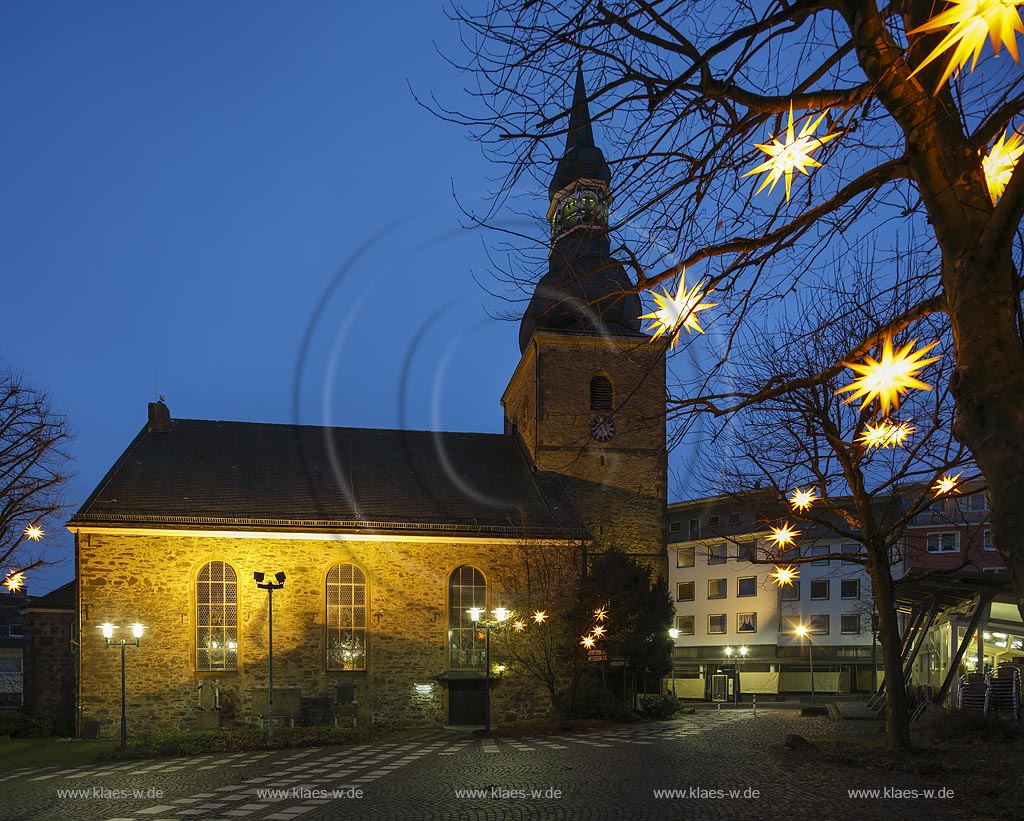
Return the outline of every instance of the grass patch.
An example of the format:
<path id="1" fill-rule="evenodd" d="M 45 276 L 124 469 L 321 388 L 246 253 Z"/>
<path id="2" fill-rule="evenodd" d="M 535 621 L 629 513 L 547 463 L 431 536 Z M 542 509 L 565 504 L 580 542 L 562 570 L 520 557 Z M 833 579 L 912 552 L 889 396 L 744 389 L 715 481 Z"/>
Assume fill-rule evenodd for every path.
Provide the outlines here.
<path id="1" fill-rule="evenodd" d="M 22 768 L 55 766 L 63 768 L 69 768 L 94 763 L 107 757 L 118 743 L 111 740 L 90 740 L 43 738 L 12 738 L 0 737 L 0 771 L 6 771 Z"/>

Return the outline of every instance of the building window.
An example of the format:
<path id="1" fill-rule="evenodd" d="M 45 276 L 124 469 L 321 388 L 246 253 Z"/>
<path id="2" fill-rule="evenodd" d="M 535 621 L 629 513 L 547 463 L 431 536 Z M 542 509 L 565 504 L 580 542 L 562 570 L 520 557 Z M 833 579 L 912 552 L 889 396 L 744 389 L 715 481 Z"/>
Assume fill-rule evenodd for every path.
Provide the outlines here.
<path id="1" fill-rule="evenodd" d="M 676 617 L 675 625 L 681 635 L 694 635 L 694 615 L 681 615 Z"/>
<path id="2" fill-rule="evenodd" d="M 829 600 L 830 584 L 828 579 L 810 580 L 810 600 Z"/>
<path id="3" fill-rule="evenodd" d="M 945 532 L 941 533 L 931 533 L 927 535 L 927 552 L 934 553 L 953 552 L 957 552 L 959 548 L 959 534 L 956 532 Z"/>
<path id="4" fill-rule="evenodd" d="M 720 515 L 711 515 L 707 517 L 707 525 L 710 527 L 718 527 L 720 524 Z"/>
<path id="5" fill-rule="evenodd" d="M 695 563 L 695 552 L 694 547 L 677 548 L 677 567 L 693 567 Z"/>
<path id="6" fill-rule="evenodd" d="M 486 584 L 482 573 L 473 566 L 463 565 L 454 570 L 449 581 L 449 665 L 451 669 L 483 669 L 485 665 L 485 638 L 484 631 L 475 625 L 468 611 L 472 608 L 486 609 Z"/>
<path id="7" fill-rule="evenodd" d="M 614 398 L 614 392 L 612 382 L 608 376 L 599 374 L 594 376 L 591 380 L 590 385 L 590 409 L 594 411 L 609 412 L 613 410 Z"/>
<path id="8" fill-rule="evenodd" d="M 237 623 L 237 577 L 234 569 L 223 561 L 212 561 L 203 566 L 198 573 L 196 583 L 196 670 L 201 671 L 236 670 L 238 630 Z"/>
<path id="9" fill-rule="evenodd" d="M 985 528 L 983 532 L 983 549 L 986 551 L 994 551 L 995 548 L 991 541 L 991 532 L 989 528 Z"/>
<path id="10" fill-rule="evenodd" d="M 726 563 L 727 559 L 727 544 L 723 542 L 712 545 L 708 548 L 708 563 L 709 565 Z"/>
<path id="11" fill-rule="evenodd" d="M 682 530 L 682 521 L 673 521 L 669 523 L 669 533 L 680 533 Z"/>
<path id="12" fill-rule="evenodd" d="M 819 545 L 817 546 L 812 546 L 808 548 L 805 555 L 811 557 L 828 556 L 830 552 L 830 547 L 826 545 Z M 811 563 L 816 566 L 829 565 L 830 563 L 829 559 L 827 558 Z"/>
<path id="13" fill-rule="evenodd" d="M 329 670 L 366 670 L 366 658 L 367 599 L 365 576 L 360 569 L 351 564 L 343 563 L 334 566 L 327 573 L 326 586 L 327 664 Z"/>
<path id="14" fill-rule="evenodd" d="M 757 592 L 757 576 L 751 577 L 741 577 L 737 579 L 737 597 L 755 596 Z"/>
<path id="15" fill-rule="evenodd" d="M 737 613 L 737 633 L 757 633 L 757 616 L 756 612 L 750 612 L 748 613 Z"/>
<path id="16" fill-rule="evenodd" d="M 700 524 L 699 519 L 693 519 L 689 521 L 689 540 L 693 541 L 700 538 Z"/>
<path id="17" fill-rule="evenodd" d="M 722 599 L 727 597 L 727 579 L 712 579 L 708 581 L 708 599 Z"/>
<path id="18" fill-rule="evenodd" d="M 800 601 L 800 581 L 797 580 L 781 588 L 781 601 Z"/>
<path id="19" fill-rule="evenodd" d="M 841 614 L 841 634 L 860 634 L 861 630 L 860 625 L 860 614 L 855 613 L 851 614 Z"/>
<path id="20" fill-rule="evenodd" d="M 715 614 L 708 616 L 708 634 L 722 634 L 726 633 L 726 614 Z"/>
<path id="21" fill-rule="evenodd" d="M 780 615 L 779 628 L 780 634 L 787 636 L 792 636 L 796 634 L 796 627 L 802 623 L 800 616 L 786 615 Z"/>
<path id="22" fill-rule="evenodd" d="M 20 624 L 8 624 L 8 634 L 10 638 L 24 638 L 23 630 L 23 626 Z"/>
<path id="23" fill-rule="evenodd" d="M 737 546 L 737 560 L 741 561 L 752 562 L 756 559 L 756 544 L 753 542 L 745 542 Z"/>
<path id="24" fill-rule="evenodd" d="M 808 620 L 807 625 L 808 632 L 812 634 L 827 634 L 830 632 L 829 621 L 829 617 L 826 613 L 825 615 L 811 615 Z"/>
<path id="25" fill-rule="evenodd" d="M 741 521 L 741 515 L 738 513 L 727 513 L 727 524 L 732 525 L 739 524 Z"/>
<path id="26" fill-rule="evenodd" d="M 843 579 L 841 582 L 841 599 L 856 599 L 860 598 L 860 579 Z"/>
<path id="27" fill-rule="evenodd" d="M 692 580 L 685 582 L 679 582 L 677 585 L 677 601 L 693 601 L 695 597 L 695 584 Z"/>

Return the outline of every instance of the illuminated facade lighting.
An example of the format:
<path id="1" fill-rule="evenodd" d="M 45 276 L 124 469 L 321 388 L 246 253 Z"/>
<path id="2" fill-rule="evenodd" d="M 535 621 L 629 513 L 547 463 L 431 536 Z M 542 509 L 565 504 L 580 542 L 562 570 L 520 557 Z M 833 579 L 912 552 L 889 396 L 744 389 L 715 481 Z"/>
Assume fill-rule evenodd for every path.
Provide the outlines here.
<path id="1" fill-rule="evenodd" d="M 654 312 L 642 315 L 640 319 L 653 319 L 653 324 L 647 328 L 647 332 L 654 331 L 652 341 L 668 332 L 673 348 L 677 342 L 680 330 L 684 328 L 690 332 L 694 331 L 704 333 L 697 316 L 698 312 L 714 307 L 718 304 L 702 302 L 711 291 L 705 288 L 705 280 L 702 279 L 690 289 L 685 288 L 685 269 L 680 276 L 675 296 L 673 298 L 665 288 L 662 294 L 652 290 L 651 293 L 658 308 Z"/>
<path id="2" fill-rule="evenodd" d="M 912 388 L 931 390 L 930 386 L 915 377 L 928 364 L 938 361 L 941 357 L 923 358 L 925 354 L 937 345 L 937 340 L 917 351 L 911 351 L 918 341 L 914 339 L 906 345 L 894 351 L 891 337 L 885 337 L 882 356 L 877 360 L 867 354 L 862 363 L 844 361 L 843 365 L 860 374 L 851 384 L 838 390 L 837 393 L 854 392 L 846 400 L 847 404 L 863 397 L 861 409 L 877 398 L 882 416 L 887 416 L 890 408 L 898 409 L 901 394 Z"/>
<path id="3" fill-rule="evenodd" d="M 1018 64 L 1019 56 L 1015 37 L 1018 32 L 1024 34 L 1024 25 L 1017 7 L 1024 4 L 1024 0 L 948 0 L 947 8 L 922 25 L 907 32 L 908 36 L 950 29 L 942 40 L 911 74 L 912 76 L 947 52 L 952 52 L 935 90 L 936 94 L 951 75 L 971 62 L 970 71 L 974 70 L 986 40 L 990 40 L 995 54 L 999 55 L 1003 45 Z"/>
<path id="4" fill-rule="evenodd" d="M 821 137 L 815 137 L 814 133 L 828 113 L 828 108 L 816 117 L 808 115 L 798 135 L 795 132 L 792 103 L 791 102 L 785 141 L 781 142 L 777 136 L 773 136 L 770 143 L 754 145 L 768 155 L 769 159 L 746 173 L 745 177 L 765 172 L 765 179 L 755 193 L 760 193 L 767 186 L 770 194 L 779 178 L 785 177 L 786 187 L 786 200 L 790 200 L 792 177 L 795 170 L 809 176 L 808 168 L 822 167 L 821 163 L 812 158 L 811 154 L 826 143 L 840 135 L 836 133 L 828 133 Z"/>

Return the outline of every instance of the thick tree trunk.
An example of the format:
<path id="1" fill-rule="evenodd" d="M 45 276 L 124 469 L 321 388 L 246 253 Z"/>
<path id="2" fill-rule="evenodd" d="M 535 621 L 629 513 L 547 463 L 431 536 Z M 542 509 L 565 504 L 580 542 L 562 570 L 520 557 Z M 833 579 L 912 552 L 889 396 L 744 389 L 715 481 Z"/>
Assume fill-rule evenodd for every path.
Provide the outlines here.
<path id="1" fill-rule="evenodd" d="M 878 612 L 878 632 L 885 674 L 885 743 L 887 750 L 911 747 L 910 719 L 901 656 L 901 641 L 895 595 L 895 588 L 890 569 L 888 551 L 885 546 L 867 545 L 871 558 L 868 569 L 871 576 L 875 601 Z"/>
<path id="2" fill-rule="evenodd" d="M 945 284 L 957 355 L 957 366 L 949 385 L 958 407 L 954 435 L 970 449 L 990 488 L 992 540 L 1009 569 L 1018 608 L 1024 619 L 1024 351 L 1017 323 L 1020 298 L 1016 286 L 1016 276 L 1008 246 L 995 259 L 986 254 L 963 258 L 946 273 Z"/>

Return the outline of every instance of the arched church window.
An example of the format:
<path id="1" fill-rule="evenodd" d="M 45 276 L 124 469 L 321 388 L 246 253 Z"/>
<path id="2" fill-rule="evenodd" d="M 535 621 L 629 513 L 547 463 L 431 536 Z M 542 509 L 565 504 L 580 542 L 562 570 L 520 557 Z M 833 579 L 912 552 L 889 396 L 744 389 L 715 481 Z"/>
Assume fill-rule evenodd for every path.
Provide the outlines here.
<path id="1" fill-rule="evenodd" d="M 237 605 L 237 578 L 235 570 L 228 564 L 222 561 L 212 561 L 202 567 L 196 577 L 196 669 L 200 671 L 237 670 L 238 638 Z"/>
<path id="2" fill-rule="evenodd" d="M 329 569 L 326 580 L 326 614 L 328 670 L 366 670 L 367 601 L 365 576 L 360 568 L 348 563 L 340 563 Z"/>
<path id="3" fill-rule="evenodd" d="M 482 573 L 477 568 L 464 564 L 454 570 L 449 580 L 449 622 L 448 626 L 449 668 L 455 670 L 483 670 L 485 666 L 485 638 L 482 630 L 475 626 L 468 611 L 472 608 L 486 609 L 486 583 Z"/>
<path id="4" fill-rule="evenodd" d="M 590 407 L 591 411 L 609 412 L 613 410 L 614 400 L 614 390 L 612 381 L 607 375 L 599 374 L 593 377 L 590 383 Z"/>

